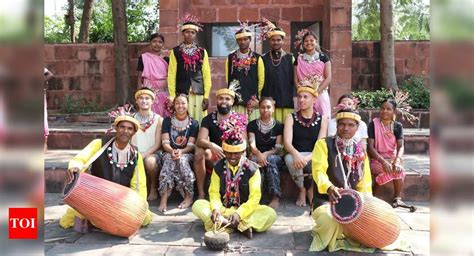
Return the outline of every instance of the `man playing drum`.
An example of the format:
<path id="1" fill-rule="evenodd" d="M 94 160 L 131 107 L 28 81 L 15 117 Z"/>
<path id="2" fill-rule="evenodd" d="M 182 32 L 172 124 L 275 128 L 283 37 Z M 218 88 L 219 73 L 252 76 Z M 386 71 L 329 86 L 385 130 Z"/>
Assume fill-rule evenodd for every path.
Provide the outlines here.
<path id="1" fill-rule="evenodd" d="M 354 140 L 354 136 L 358 128 L 361 117 L 353 110 L 348 109 L 339 111 L 336 116 L 337 122 L 337 131 L 336 135 L 321 139 L 316 142 L 312 155 L 312 173 L 316 188 L 314 191 L 312 215 L 316 224 L 312 231 L 313 240 L 310 247 L 309 251 L 321 251 L 327 248 L 330 252 L 342 250 L 365 252 L 371 252 L 375 249 L 363 247 L 358 243 L 343 236 L 343 230 L 340 224 L 334 220 L 330 212 L 330 207 L 329 203 L 337 203 L 340 197 L 339 190 L 346 188 L 353 189 L 363 193 L 372 193 L 371 185 L 372 185 L 369 161 L 366 153 L 363 148 L 361 143 Z"/>
<path id="2" fill-rule="evenodd" d="M 70 161 L 66 177 L 66 183 L 69 184 L 73 179 L 75 172 L 85 172 L 91 165 L 90 173 L 95 176 L 117 183 L 130 188 L 138 193 L 142 199 L 146 201 L 147 197 L 146 176 L 142 157 L 137 148 L 130 143 L 131 138 L 140 128 L 140 123 L 133 117 L 125 115 L 116 116 L 113 126 L 117 134 L 111 139 L 95 139 Z M 62 228 L 70 228 L 82 222 L 74 218 L 84 219 L 75 209 L 69 208 L 66 213 L 61 219 L 59 223 Z M 151 220 L 152 216 L 149 210 L 141 226 L 147 226 Z"/>
<path id="3" fill-rule="evenodd" d="M 222 147 L 225 157 L 217 161 L 213 168 L 209 190 L 209 201 L 202 199 L 196 201 L 192 208 L 193 214 L 203 221 L 206 231 L 211 231 L 216 224 L 229 227 L 244 233 L 250 240 L 255 232 L 263 232 L 267 230 L 272 226 L 276 219 L 276 214 L 275 210 L 267 206 L 259 204 L 261 197 L 261 179 L 259 167 L 256 163 L 250 160 L 245 157 L 245 152 L 247 148 L 247 144 L 245 140 L 246 120 L 245 116 L 234 113 L 220 126 L 223 128 L 222 143 Z"/>

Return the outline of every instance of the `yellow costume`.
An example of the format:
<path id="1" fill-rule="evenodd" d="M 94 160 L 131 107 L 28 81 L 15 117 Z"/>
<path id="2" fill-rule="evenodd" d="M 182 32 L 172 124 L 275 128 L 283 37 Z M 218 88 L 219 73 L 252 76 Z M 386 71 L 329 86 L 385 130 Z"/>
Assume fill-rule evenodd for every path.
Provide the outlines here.
<path id="1" fill-rule="evenodd" d="M 192 207 L 193 214 L 203 221 L 206 231 L 212 230 L 213 226 L 211 216 L 214 209 L 219 209 L 221 214 L 226 218 L 237 212 L 240 217 L 240 222 L 238 228 L 239 231 L 244 231 L 251 227 L 255 232 L 262 232 L 267 230 L 272 226 L 276 219 L 276 211 L 269 207 L 259 204 L 261 196 L 261 179 L 260 172 L 257 168 L 253 174 L 248 173 L 244 174 L 241 182 L 239 186 L 241 191 L 243 191 L 243 185 L 248 177 L 248 200 L 243 199 L 242 203 L 238 206 L 225 207 L 222 201 L 224 185 L 218 173 L 224 173 L 222 169 L 224 158 L 216 164 L 211 176 L 211 181 L 209 189 L 209 195 L 210 201 L 204 200 L 197 200 Z M 227 163 L 227 167 L 231 170 L 233 176 L 235 176 L 239 169 L 239 166 L 232 166 Z M 243 172 L 250 172 L 248 169 Z M 215 168 L 219 168 L 217 172 Z"/>
<path id="2" fill-rule="evenodd" d="M 76 167 L 82 171 L 86 171 L 88 166 L 84 166 L 94 154 L 100 150 L 102 146 L 103 141 L 100 139 L 95 139 L 90 143 L 79 153 L 69 162 L 68 169 Z M 142 198 L 146 201 L 147 195 L 146 180 L 146 176 L 144 168 L 142 156 L 138 152 L 138 159 L 131 178 L 129 186 L 132 190 L 136 191 L 140 196 Z M 61 217 L 59 223 L 61 227 L 66 228 L 71 228 L 74 224 L 74 218 L 77 216 L 82 219 L 85 218 L 75 210 L 69 207 L 65 215 Z M 142 225 L 143 226 L 147 226 L 151 222 L 152 216 L 149 210 Z M 99 157 L 96 161 L 100 161 Z M 105 154 L 108 153 L 104 151 Z"/>
<path id="3" fill-rule="evenodd" d="M 374 252 L 376 248 L 369 248 L 364 246 L 359 243 L 344 236 L 342 226 L 335 220 L 330 212 L 330 206 L 327 200 L 327 191 L 332 186 L 343 188 L 345 187 L 340 183 L 341 179 L 338 175 L 342 175 L 340 164 L 335 163 L 336 148 L 335 137 L 327 137 L 329 138 L 319 139 L 316 143 L 312 155 L 312 175 L 317 188 L 315 192 L 314 202 L 316 205 L 313 211 L 312 216 L 316 224 L 312 231 L 313 240 L 308 251 L 321 251 L 327 248 L 329 252 L 341 250 L 360 252 Z M 356 182 L 354 181 L 348 182 L 351 188 L 362 193 L 372 194 L 372 183 L 369 160 L 366 153 L 362 166 L 362 177 Z M 404 250 L 409 250 L 409 244 L 405 241 L 399 238 L 392 244 L 382 249 L 391 250 L 395 249 Z"/>

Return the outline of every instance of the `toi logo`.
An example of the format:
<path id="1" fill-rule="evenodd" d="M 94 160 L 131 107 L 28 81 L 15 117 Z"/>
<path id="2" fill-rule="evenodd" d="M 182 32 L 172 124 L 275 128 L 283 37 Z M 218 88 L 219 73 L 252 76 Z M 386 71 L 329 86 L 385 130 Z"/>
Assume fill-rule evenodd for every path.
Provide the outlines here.
<path id="1" fill-rule="evenodd" d="M 37 239 L 38 228 L 37 217 L 37 208 L 9 208 L 9 239 Z"/>

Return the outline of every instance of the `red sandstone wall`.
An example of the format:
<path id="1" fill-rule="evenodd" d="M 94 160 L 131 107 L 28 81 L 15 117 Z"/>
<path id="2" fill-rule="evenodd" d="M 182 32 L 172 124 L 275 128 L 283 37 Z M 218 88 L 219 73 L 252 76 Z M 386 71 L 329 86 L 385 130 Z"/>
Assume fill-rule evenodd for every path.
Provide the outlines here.
<path id="1" fill-rule="evenodd" d="M 380 43 L 376 41 L 356 41 L 352 43 L 352 90 L 375 90 L 381 88 L 380 79 Z M 414 75 L 421 75 L 429 77 L 430 71 L 430 41 L 395 41 L 395 70 L 398 84 L 400 84 L 407 78 Z M 427 83 L 430 81 L 427 78 Z"/>

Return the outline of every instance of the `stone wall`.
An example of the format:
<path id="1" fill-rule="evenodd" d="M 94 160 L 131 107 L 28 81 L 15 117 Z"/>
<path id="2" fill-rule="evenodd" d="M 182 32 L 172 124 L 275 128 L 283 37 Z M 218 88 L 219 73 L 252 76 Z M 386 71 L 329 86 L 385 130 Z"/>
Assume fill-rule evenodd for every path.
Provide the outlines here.
<path id="1" fill-rule="evenodd" d="M 380 42 L 376 41 L 354 41 L 352 44 L 352 90 L 375 90 L 381 88 L 380 79 Z M 407 78 L 414 75 L 421 75 L 429 78 L 430 70 L 430 41 L 395 41 L 395 71 L 397 79 L 399 85 Z M 426 84 L 429 84 L 429 79 L 426 79 Z"/>

